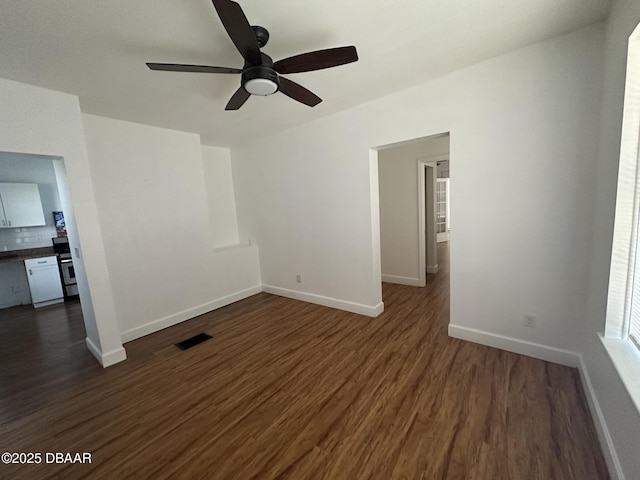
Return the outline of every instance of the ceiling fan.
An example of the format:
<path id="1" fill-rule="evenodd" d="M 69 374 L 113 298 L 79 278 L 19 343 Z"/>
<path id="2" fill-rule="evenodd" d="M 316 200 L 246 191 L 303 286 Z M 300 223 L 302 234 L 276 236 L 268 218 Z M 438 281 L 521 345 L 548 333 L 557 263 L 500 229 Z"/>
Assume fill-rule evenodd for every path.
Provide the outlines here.
<path id="1" fill-rule="evenodd" d="M 259 50 L 266 45 L 270 33 L 263 27 L 250 25 L 239 4 L 230 0 L 211 0 L 229 36 L 244 59 L 244 65 L 242 69 L 216 66 L 152 63 L 145 64 L 153 70 L 184 72 L 241 74 L 241 85 L 226 105 L 225 110 L 238 110 L 251 95 L 267 96 L 279 91 L 297 101 L 312 107 L 321 102 L 321 98 L 305 88 L 280 75 L 318 70 L 350 63 L 358 60 L 357 52 L 354 46 L 339 47 L 300 54 L 274 62 L 268 55 Z"/>

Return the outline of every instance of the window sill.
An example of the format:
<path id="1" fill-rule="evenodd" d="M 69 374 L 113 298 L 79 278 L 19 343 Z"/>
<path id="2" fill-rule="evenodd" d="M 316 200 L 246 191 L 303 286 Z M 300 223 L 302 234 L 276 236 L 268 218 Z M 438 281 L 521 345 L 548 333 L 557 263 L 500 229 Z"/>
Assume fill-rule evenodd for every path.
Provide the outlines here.
<path id="1" fill-rule="evenodd" d="M 629 340 L 612 339 L 599 335 L 602 342 L 612 361 L 614 366 L 618 373 L 629 394 L 639 413 L 640 413 L 640 353 Z"/>

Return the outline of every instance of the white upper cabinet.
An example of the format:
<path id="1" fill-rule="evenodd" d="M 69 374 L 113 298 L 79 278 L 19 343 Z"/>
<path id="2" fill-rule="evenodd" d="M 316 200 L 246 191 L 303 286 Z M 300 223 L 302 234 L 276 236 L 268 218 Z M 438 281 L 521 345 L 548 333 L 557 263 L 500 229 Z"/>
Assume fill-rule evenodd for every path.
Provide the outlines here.
<path id="1" fill-rule="evenodd" d="M 43 212 L 38 186 L 37 184 L 21 183 L 0 183 L 0 203 L 2 207 L 2 215 L 0 215 L 0 228 L 12 228 L 34 226 L 41 226 L 46 224 Z"/>

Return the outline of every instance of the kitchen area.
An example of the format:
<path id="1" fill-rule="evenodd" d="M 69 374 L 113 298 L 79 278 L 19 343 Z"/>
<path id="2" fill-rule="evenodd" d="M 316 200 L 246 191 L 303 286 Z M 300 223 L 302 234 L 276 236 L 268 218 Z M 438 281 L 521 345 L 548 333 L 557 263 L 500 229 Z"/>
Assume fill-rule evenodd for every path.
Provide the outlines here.
<path id="1" fill-rule="evenodd" d="M 0 384 L 3 388 L 0 398 L 0 409 L 5 417 L 12 415 L 18 416 L 42 407 L 51 400 L 50 396 L 24 394 L 38 388 L 46 388 L 49 393 L 53 391 L 71 374 L 90 373 L 99 367 L 85 345 L 86 329 L 75 276 L 75 270 L 67 236 L 60 192 L 65 192 L 66 186 L 59 186 L 54 162 L 61 162 L 59 157 L 0 152 Z"/>
<path id="2" fill-rule="evenodd" d="M 31 305 L 38 308 L 68 301 L 77 301 L 78 293 L 72 256 L 69 246 L 52 158 L 0 152 L 0 310 L 21 305 Z"/>

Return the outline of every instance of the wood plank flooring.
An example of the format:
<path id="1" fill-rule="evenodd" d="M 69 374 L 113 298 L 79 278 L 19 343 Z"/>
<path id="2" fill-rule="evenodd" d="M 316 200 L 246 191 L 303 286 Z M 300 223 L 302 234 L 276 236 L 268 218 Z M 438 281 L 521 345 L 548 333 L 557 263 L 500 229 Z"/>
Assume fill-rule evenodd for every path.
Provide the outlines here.
<path id="1" fill-rule="evenodd" d="M 91 452 L 91 464 L 0 465 L 0 478 L 138 479 L 193 478 L 220 479 L 563 479 L 609 479 L 576 370 L 447 337 L 449 294 L 447 262 L 439 273 L 430 276 L 425 289 L 387 284 L 382 288 L 386 311 L 374 319 L 266 294 L 259 295 L 127 344 L 128 361 L 103 371 L 84 348 L 79 305 L 65 305 L 35 313 L 23 307 L 0 313 L 0 452 Z M 183 352 L 173 344 L 204 331 L 214 338 Z M 446 258 L 446 244 L 439 244 L 440 258 Z M 39 331 L 27 333 L 28 322 Z M 8 337 L 12 331 L 26 336 Z"/>

